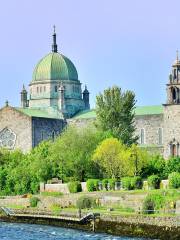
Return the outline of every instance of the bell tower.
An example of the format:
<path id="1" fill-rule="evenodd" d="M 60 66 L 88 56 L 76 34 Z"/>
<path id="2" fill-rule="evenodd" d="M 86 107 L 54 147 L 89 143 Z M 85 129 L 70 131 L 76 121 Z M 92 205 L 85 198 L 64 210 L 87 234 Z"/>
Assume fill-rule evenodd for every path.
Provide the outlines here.
<path id="1" fill-rule="evenodd" d="M 167 160 L 170 156 L 180 156 L 180 126 L 179 128 L 180 121 L 180 62 L 178 54 L 178 50 L 177 53 L 176 59 L 172 65 L 171 71 L 169 75 L 169 78 L 167 86 L 167 99 L 166 104 L 163 104 L 164 110 L 163 109 L 164 115 L 164 126 L 163 130 L 164 148 L 164 156 Z"/>
<path id="2" fill-rule="evenodd" d="M 171 73 L 169 75 L 169 83 L 167 85 L 167 104 L 180 104 L 180 62 L 178 54 L 178 50 L 175 62 L 173 63 Z"/>

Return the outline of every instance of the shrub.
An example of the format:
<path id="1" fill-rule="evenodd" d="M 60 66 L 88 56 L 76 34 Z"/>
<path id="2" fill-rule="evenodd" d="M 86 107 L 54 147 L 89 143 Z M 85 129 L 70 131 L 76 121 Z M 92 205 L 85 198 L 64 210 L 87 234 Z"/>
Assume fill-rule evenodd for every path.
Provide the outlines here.
<path id="1" fill-rule="evenodd" d="M 108 179 L 103 179 L 102 182 L 103 189 L 109 190 L 108 189 Z"/>
<path id="2" fill-rule="evenodd" d="M 108 182 L 110 186 L 111 191 L 112 190 L 115 190 L 115 184 L 116 180 L 114 179 L 109 179 Z"/>
<path id="3" fill-rule="evenodd" d="M 132 177 L 131 180 L 131 189 L 142 189 L 143 182 L 142 181 L 141 177 L 139 176 L 134 176 L 136 177 Z"/>
<path id="4" fill-rule="evenodd" d="M 148 177 L 147 182 L 148 180 L 148 185 L 150 188 L 151 189 L 158 189 L 160 186 L 160 180 L 159 176 L 155 175 L 152 175 Z"/>
<path id="5" fill-rule="evenodd" d="M 86 183 L 87 189 L 89 192 L 96 191 L 100 190 L 99 189 L 99 180 L 97 179 L 88 179 Z"/>
<path id="6" fill-rule="evenodd" d="M 147 214 L 151 214 L 154 213 L 155 210 L 158 210 L 163 207 L 165 202 L 164 197 L 160 194 L 148 194 L 144 200 L 143 205 L 143 212 Z"/>
<path id="7" fill-rule="evenodd" d="M 173 173 L 169 174 L 168 178 L 169 180 L 169 184 L 170 188 L 179 188 L 180 186 L 180 173 L 176 172 L 171 172 Z"/>
<path id="8" fill-rule="evenodd" d="M 33 207 L 37 207 L 37 205 L 40 200 L 38 197 L 34 197 L 30 198 L 30 206 Z"/>
<path id="9" fill-rule="evenodd" d="M 122 185 L 123 189 L 127 190 L 131 190 L 132 188 L 131 181 L 131 177 L 123 177 L 121 180 Z"/>
<path id="10" fill-rule="evenodd" d="M 81 183 L 78 181 L 72 181 L 74 182 L 70 182 L 69 181 L 68 186 L 70 193 L 75 193 L 83 191 L 82 190 Z"/>
<path id="11" fill-rule="evenodd" d="M 86 209 L 86 208 L 88 209 L 94 206 L 95 206 L 95 202 L 94 198 L 87 196 L 82 196 L 77 200 L 76 204 L 77 208 L 82 209 Z"/>

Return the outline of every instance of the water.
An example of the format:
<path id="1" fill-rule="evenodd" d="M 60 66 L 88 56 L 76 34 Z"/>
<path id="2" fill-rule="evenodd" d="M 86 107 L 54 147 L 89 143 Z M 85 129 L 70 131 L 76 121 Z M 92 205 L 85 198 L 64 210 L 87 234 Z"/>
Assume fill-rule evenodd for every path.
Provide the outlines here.
<path id="1" fill-rule="evenodd" d="M 9 223 L 0 222 L 0 240 L 143 240 L 143 238 L 137 238 L 119 237 L 103 234 L 95 234 L 82 231 L 75 230 L 57 227 L 38 225 L 25 224 Z"/>

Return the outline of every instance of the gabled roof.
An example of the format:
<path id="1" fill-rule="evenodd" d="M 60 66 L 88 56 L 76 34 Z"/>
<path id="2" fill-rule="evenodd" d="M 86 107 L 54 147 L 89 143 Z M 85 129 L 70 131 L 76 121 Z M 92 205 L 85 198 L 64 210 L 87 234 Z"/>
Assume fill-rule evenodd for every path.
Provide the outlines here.
<path id="1" fill-rule="evenodd" d="M 152 106 L 142 106 L 136 107 L 135 112 L 135 116 L 148 115 L 156 115 L 163 114 L 163 106 L 161 105 L 156 105 Z M 91 119 L 96 118 L 96 114 L 95 109 L 91 109 L 93 110 L 85 110 L 80 112 L 73 117 L 75 119 Z"/>
<path id="2" fill-rule="evenodd" d="M 47 111 L 42 109 L 30 108 L 14 108 L 18 111 L 19 111 L 24 114 L 30 117 L 38 117 L 43 118 L 58 119 L 62 119 L 62 117 L 60 113 L 56 110 L 52 111 Z"/>

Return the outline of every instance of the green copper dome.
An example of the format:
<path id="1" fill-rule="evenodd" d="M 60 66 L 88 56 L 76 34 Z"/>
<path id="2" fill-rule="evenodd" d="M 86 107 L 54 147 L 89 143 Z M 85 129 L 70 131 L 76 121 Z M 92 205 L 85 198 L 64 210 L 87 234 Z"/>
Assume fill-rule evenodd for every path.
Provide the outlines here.
<path id="1" fill-rule="evenodd" d="M 71 60 L 66 57 L 63 55 L 57 52 L 54 52 L 50 53 L 40 60 L 38 64 L 36 66 L 33 73 L 32 82 L 38 81 L 49 80 L 78 80 L 78 74 L 76 69 L 74 65 L 71 61 Z"/>

